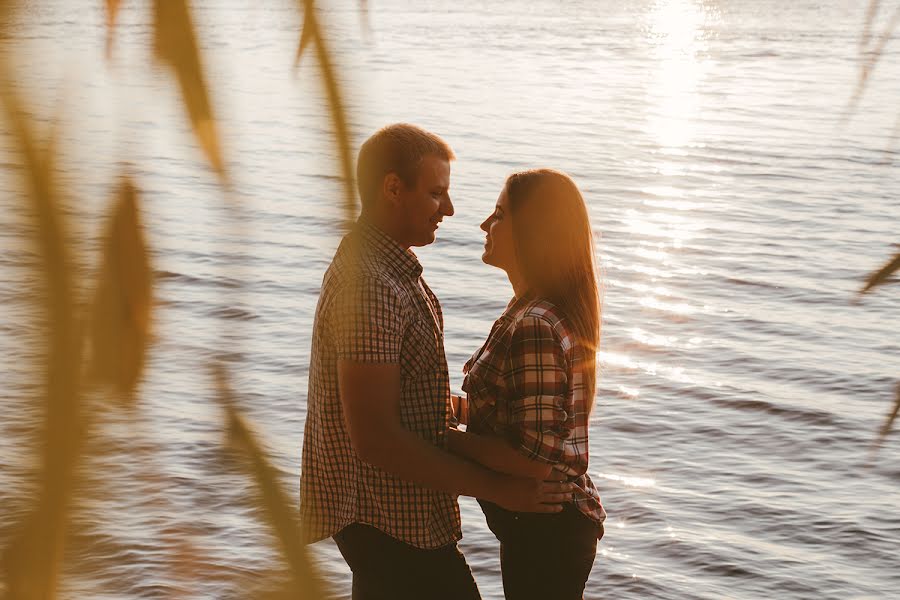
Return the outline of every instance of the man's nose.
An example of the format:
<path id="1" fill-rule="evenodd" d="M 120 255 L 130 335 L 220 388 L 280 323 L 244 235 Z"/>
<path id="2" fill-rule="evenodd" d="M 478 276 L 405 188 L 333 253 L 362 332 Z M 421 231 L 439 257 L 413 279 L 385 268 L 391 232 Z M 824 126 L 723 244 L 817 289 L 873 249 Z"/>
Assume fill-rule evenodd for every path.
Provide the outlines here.
<path id="1" fill-rule="evenodd" d="M 440 207 L 441 213 L 446 216 L 454 216 L 454 207 L 449 195 L 445 195 Z"/>

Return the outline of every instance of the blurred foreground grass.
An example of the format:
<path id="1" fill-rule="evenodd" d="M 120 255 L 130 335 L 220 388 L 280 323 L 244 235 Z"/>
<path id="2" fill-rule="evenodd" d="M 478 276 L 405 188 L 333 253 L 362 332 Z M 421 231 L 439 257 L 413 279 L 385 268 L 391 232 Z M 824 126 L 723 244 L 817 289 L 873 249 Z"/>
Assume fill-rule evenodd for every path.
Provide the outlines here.
<path id="1" fill-rule="evenodd" d="M 884 57 L 887 44 L 894 36 L 900 26 L 900 5 L 896 6 L 879 30 L 876 26 L 882 6 L 881 0 L 870 0 L 866 11 L 860 40 L 858 61 L 859 65 L 857 85 L 848 105 L 847 116 L 851 115 L 855 112 L 876 67 Z M 900 267 L 900 250 L 885 264 L 867 277 L 859 293 L 860 298 L 878 287 L 893 281 Z M 886 436 L 890 433 L 900 410 L 900 383 L 898 383 L 894 395 L 894 403 L 876 437 L 871 449 L 871 455 L 873 458 Z M 900 135 L 900 112 L 890 138 L 889 144 L 894 145 Z"/>
<path id="2" fill-rule="evenodd" d="M 36 432 L 41 450 L 37 499 L 23 522 L 15 528 L 0 560 L 0 593 L 6 600 L 51 600 L 57 597 L 73 496 L 78 489 L 79 465 L 99 403 L 91 402 L 94 396 L 111 393 L 120 399 L 123 410 L 133 410 L 137 402 L 146 354 L 152 339 L 153 271 L 141 219 L 140 190 L 124 168 L 111 209 L 98 278 L 88 314 L 82 314 L 78 292 L 82 286 L 72 260 L 67 221 L 55 179 L 57 145 L 53 132 L 45 143 L 38 140 L 28 112 L 29 99 L 19 97 L 16 74 L 6 62 L 0 63 L 2 113 L 14 141 L 15 163 L 24 166 L 23 197 L 28 200 L 39 261 L 33 264 L 46 289 L 35 311 L 47 315 L 46 361 L 44 365 L 43 426 Z M 258 489 L 258 507 L 278 541 L 276 548 L 292 576 L 281 587 L 261 593 L 265 598 L 323 598 L 325 592 L 301 542 L 295 510 L 255 435 L 242 415 L 222 364 L 211 365 L 227 434 L 221 451 L 237 458 Z M 150 0 L 155 60 L 173 74 L 194 135 L 227 198 L 231 185 L 189 4 L 184 0 Z M 348 221 L 356 210 L 349 132 L 337 78 L 313 0 L 297 0 L 304 20 L 297 58 L 310 48 L 315 51 L 321 80 L 326 91 L 345 190 L 344 205 Z M 108 59 L 115 53 L 115 28 L 121 0 L 105 0 Z M 14 0 L 0 0 L 0 40 L 9 41 L 7 27 L 19 5 Z"/>

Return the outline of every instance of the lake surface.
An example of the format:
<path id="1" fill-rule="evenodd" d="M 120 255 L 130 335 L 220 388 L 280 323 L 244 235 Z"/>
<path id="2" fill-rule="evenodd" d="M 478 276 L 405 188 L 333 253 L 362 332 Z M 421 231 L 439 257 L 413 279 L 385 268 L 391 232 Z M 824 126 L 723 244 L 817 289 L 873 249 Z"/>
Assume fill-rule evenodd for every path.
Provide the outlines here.
<path id="1" fill-rule="evenodd" d="M 605 288 L 602 368 L 591 435 L 592 468 L 610 517 L 585 597 L 625 599 L 888 598 L 900 587 L 900 435 L 889 436 L 868 469 L 869 449 L 889 409 L 900 370 L 900 288 L 891 285 L 854 304 L 861 281 L 891 255 L 900 239 L 900 145 L 890 143 L 900 104 L 900 42 L 889 43 L 854 116 L 841 124 L 858 76 L 858 48 L 866 2 L 761 0 L 592 2 L 385 2 L 369 2 L 368 27 L 358 2 L 321 2 L 348 104 L 355 145 L 387 122 L 411 121 L 441 134 L 457 152 L 450 188 L 457 214 L 443 223 L 436 242 L 418 253 L 444 309 L 451 380 L 459 390 L 464 360 L 479 346 L 512 293 L 503 273 L 480 264 L 483 236 L 477 226 L 490 211 L 507 173 L 546 165 L 570 172 L 590 204 Z M 227 161 L 238 187 L 231 206 L 195 146 L 170 75 L 152 67 L 148 3 L 123 3 L 113 64 L 104 63 L 104 3 L 26 2 L 3 51 L 18 67 L 20 87 L 32 91 L 31 110 L 44 126 L 64 106 L 62 171 L 86 288 L 90 288 L 105 214 L 122 159 L 133 165 L 157 275 L 156 341 L 136 414 L 109 407 L 87 463 L 89 484 L 79 500 L 65 595 L 75 598 L 238 598 L 276 578 L 279 568 L 249 496 L 251 485 L 222 455 L 221 418 L 206 369 L 212 357 L 225 359 L 247 412 L 264 438 L 291 494 L 297 497 L 312 321 L 319 285 L 339 238 L 341 187 L 314 52 L 292 67 L 301 21 L 294 2 L 193 1 Z M 33 300 L 38 290 L 19 185 L 21 175 L 4 125 L 2 140 L 0 259 L 0 354 L 6 357 L 0 390 L 0 535 L 18 517 L 32 488 L 28 477 L 41 325 Z M 502 599 L 497 545 L 474 501 L 463 498 L 464 549 L 485 599 Z M 340 598 L 349 598 L 349 573 L 331 542 L 315 545 L 316 559 Z M 878 22 L 898 4 L 886 1 Z"/>

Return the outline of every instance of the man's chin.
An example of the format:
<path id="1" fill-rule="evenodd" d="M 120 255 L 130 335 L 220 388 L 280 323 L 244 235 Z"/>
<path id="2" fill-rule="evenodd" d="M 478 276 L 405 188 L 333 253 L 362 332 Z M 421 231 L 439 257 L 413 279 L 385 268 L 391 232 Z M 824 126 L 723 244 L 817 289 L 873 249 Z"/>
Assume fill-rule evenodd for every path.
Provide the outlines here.
<path id="1" fill-rule="evenodd" d="M 421 237 L 411 244 L 411 246 L 420 247 L 432 244 L 436 240 L 435 232 L 430 232 L 422 235 Z"/>

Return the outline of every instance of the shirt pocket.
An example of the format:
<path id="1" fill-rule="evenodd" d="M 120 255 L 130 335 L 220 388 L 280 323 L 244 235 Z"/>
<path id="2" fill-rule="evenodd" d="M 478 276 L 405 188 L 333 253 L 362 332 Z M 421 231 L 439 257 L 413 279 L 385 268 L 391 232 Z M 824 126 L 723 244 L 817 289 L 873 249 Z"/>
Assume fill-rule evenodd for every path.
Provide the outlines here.
<path id="1" fill-rule="evenodd" d="M 463 367 L 463 371 L 467 379 L 471 378 L 491 387 L 502 387 L 502 378 L 505 361 L 508 352 L 509 322 L 502 318 L 495 322 L 485 342 L 469 359 Z"/>
<path id="2" fill-rule="evenodd" d="M 409 325 L 403 337 L 400 357 L 401 377 L 405 380 L 413 379 L 424 376 L 435 371 L 440 363 L 440 357 L 442 353 L 441 343 L 435 331 L 433 324 L 423 319 L 416 319 Z"/>

